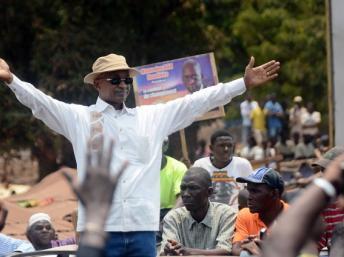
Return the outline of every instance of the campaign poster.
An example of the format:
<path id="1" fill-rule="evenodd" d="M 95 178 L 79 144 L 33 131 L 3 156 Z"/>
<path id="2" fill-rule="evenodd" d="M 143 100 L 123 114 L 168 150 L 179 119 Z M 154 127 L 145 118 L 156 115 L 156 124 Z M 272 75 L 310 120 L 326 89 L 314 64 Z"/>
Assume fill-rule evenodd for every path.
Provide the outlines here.
<path id="1" fill-rule="evenodd" d="M 136 67 L 135 68 L 139 70 L 141 74 L 135 77 L 134 84 L 136 106 L 145 105 L 149 105 L 167 102 L 208 87 L 213 86 L 218 84 L 218 79 L 214 56 L 212 53 L 198 55 L 172 60 Z M 219 107 L 198 118 L 198 120 L 202 120 L 216 118 L 224 116 L 224 107 Z"/>

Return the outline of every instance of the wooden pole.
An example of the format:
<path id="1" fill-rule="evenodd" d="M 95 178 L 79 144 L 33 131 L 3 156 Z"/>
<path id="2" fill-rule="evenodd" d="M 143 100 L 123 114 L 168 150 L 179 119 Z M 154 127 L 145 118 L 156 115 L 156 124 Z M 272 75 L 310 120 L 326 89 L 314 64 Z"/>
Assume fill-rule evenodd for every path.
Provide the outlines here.
<path id="1" fill-rule="evenodd" d="M 184 159 L 185 160 L 189 161 L 189 158 L 187 146 L 185 134 L 185 130 L 183 129 L 179 131 L 181 143 L 182 150 L 182 154 Z"/>
<path id="2" fill-rule="evenodd" d="M 327 18 L 326 35 L 327 57 L 327 81 L 328 103 L 328 116 L 329 142 L 329 146 L 332 147 L 334 146 L 335 129 L 334 110 L 334 106 L 333 83 L 333 59 L 332 38 L 331 5 L 331 0 L 326 0 L 326 20 Z"/>

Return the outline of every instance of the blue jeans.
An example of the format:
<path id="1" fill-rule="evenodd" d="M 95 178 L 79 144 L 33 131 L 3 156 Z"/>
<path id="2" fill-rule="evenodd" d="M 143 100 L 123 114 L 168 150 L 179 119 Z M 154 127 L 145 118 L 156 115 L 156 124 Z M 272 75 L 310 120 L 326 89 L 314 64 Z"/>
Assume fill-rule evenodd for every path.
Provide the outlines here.
<path id="1" fill-rule="evenodd" d="M 108 238 L 107 243 L 105 248 L 106 256 L 109 257 L 156 257 L 156 248 L 155 231 L 137 231 L 135 232 L 108 232 Z"/>
<path id="2" fill-rule="evenodd" d="M 278 139 L 280 135 L 282 128 L 280 127 L 274 126 L 270 126 L 268 129 L 268 135 L 270 139 L 273 138 L 274 138 Z"/>

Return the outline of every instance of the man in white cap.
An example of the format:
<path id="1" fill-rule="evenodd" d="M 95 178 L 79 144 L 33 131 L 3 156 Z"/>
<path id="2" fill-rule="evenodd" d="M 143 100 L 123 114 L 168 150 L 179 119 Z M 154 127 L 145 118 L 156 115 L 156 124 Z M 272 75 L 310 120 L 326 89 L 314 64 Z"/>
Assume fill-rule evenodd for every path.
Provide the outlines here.
<path id="1" fill-rule="evenodd" d="M 45 213 L 36 213 L 31 216 L 29 220 L 26 235 L 28 239 L 31 243 L 33 246 L 35 250 L 42 250 L 47 249 L 52 247 L 51 241 L 57 239 L 56 233 L 54 228 L 51 222 L 51 219 L 49 215 Z"/>
<path id="2" fill-rule="evenodd" d="M 130 165 L 120 179 L 111 210 L 104 229 L 110 232 L 106 250 L 107 256 L 156 256 L 155 233 L 159 227 L 159 176 L 162 153 L 161 146 L 165 137 L 188 126 L 199 116 L 216 107 L 229 103 L 232 98 L 241 94 L 246 90 L 265 83 L 277 77 L 280 62 L 272 61 L 255 68 L 253 56 L 246 68 L 244 78 L 205 89 L 164 104 L 137 107 L 132 109 L 126 107 L 125 102 L 130 90 L 134 76 L 139 72 L 128 66 L 124 57 L 114 54 L 110 54 L 97 59 L 92 67 L 93 71 L 84 78 L 84 82 L 93 85 L 99 94 L 96 104 L 89 106 L 63 103 L 46 95 L 32 85 L 22 81 L 10 72 L 8 65 L 4 60 L 0 59 L 0 77 L 14 93 L 20 102 L 31 109 L 34 115 L 45 123 L 53 130 L 65 136 L 72 143 L 77 163 L 79 179 L 84 179 L 85 171 L 85 155 L 88 141 L 90 140 L 92 149 L 99 149 L 100 145 L 99 138 L 114 139 L 117 146 L 113 153 L 111 171 L 115 171 L 117 166 L 125 160 L 129 161 Z M 80 205 L 77 230 L 82 231 L 86 229 L 97 235 L 102 228 L 94 224 L 85 224 L 85 213 Z"/>
<path id="3" fill-rule="evenodd" d="M 27 228 L 26 235 L 29 241 L 22 240 L 10 237 L 0 233 L 0 256 L 4 256 L 10 254 L 14 252 L 32 252 L 36 250 L 42 250 L 47 249 L 52 247 L 52 240 L 56 239 L 55 231 L 52 225 L 50 216 L 45 213 L 37 213 L 32 215 L 29 219 Z"/>
<path id="4" fill-rule="evenodd" d="M 301 96 L 295 96 L 293 100 L 294 104 L 294 105 L 289 111 L 289 119 L 290 131 L 290 135 L 299 134 L 300 138 L 302 137 L 302 126 L 301 119 L 302 113 L 306 111 L 307 110 L 303 107 L 302 102 L 303 100 Z"/>

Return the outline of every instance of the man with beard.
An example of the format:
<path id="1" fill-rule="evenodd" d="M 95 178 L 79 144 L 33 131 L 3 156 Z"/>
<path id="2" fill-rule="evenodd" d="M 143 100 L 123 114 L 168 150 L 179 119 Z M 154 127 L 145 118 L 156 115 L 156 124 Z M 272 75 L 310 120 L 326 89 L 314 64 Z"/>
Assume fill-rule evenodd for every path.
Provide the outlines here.
<path id="1" fill-rule="evenodd" d="M 256 170 L 252 174 L 247 177 L 240 177 L 235 180 L 241 183 L 247 183 L 247 189 L 249 193 L 248 200 L 248 208 L 245 208 L 239 211 L 236 222 L 233 243 L 233 248 L 232 255 L 241 255 L 243 251 L 254 255 L 258 255 L 260 251 L 259 246 L 261 237 L 260 233 L 270 227 L 280 213 L 288 208 L 288 205 L 281 200 L 281 196 L 284 190 L 284 183 L 281 176 L 273 169 L 264 167 Z"/>
<path id="2" fill-rule="evenodd" d="M 209 197 L 213 192 L 210 174 L 205 169 L 193 167 L 188 170 L 183 178 L 181 185 L 181 196 L 185 207 L 174 209 L 168 213 L 164 219 L 163 228 L 163 238 L 161 255 L 230 255 L 232 248 L 230 240 L 233 234 L 235 218 L 235 212 L 232 208 L 225 204 L 210 202 Z"/>

